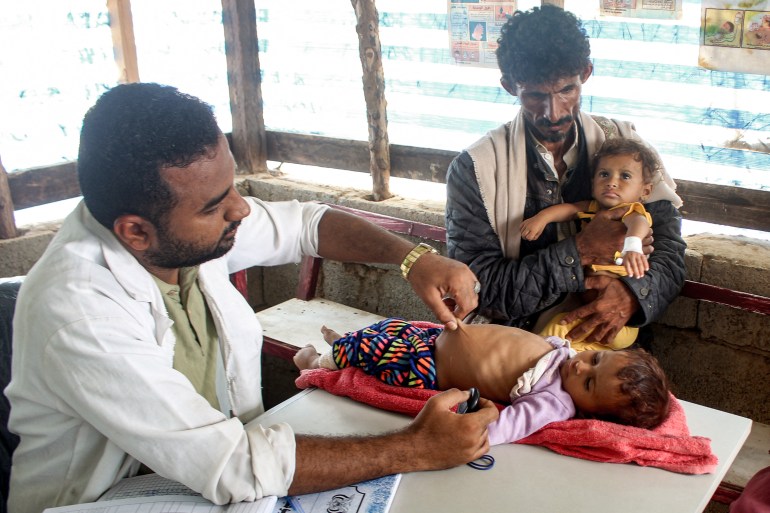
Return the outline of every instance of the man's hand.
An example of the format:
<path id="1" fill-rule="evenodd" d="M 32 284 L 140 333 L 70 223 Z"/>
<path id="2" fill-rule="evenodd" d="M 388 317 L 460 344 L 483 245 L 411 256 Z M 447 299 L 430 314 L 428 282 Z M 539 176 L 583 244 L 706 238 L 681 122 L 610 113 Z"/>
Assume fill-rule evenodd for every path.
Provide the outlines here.
<path id="1" fill-rule="evenodd" d="M 407 429 L 407 433 L 411 435 L 412 445 L 415 451 L 415 463 L 418 468 L 444 469 L 449 468 L 478 459 L 489 450 L 487 426 L 498 418 L 499 412 L 492 402 L 482 398 L 479 402 L 480 407 L 478 412 L 460 415 L 451 411 L 453 407 L 469 398 L 469 392 L 451 389 L 432 397 Z"/>
<path id="2" fill-rule="evenodd" d="M 499 414 L 494 404 L 488 400 L 480 399 L 480 408 L 476 413 L 458 414 L 451 411 L 457 404 L 468 399 L 469 393 L 454 388 L 431 397 L 411 424 L 402 429 L 384 435 L 335 437 L 296 435 L 296 466 L 293 480 L 289 489 L 289 494 L 300 494 L 327 490 L 389 474 L 450 468 L 478 459 L 489 450 L 487 426 L 498 418 Z"/>
<path id="3" fill-rule="evenodd" d="M 478 295 L 475 291 L 478 282 L 472 271 L 463 263 L 438 255 L 427 253 L 420 256 L 412 266 L 408 276 L 408 280 L 414 290 L 447 329 L 452 330 L 457 329 L 457 319 L 463 319 L 478 306 Z M 451 310 L 443 300 L 448 297 L 454 300 L 454 310 Z"/>
<path id="4" fill-rule="evenodd" d="M 568 324 L 577 319 L 583 319 L 582 323 L 573 328 L 566 336 L 569 340 L 580 341 L 587 339 L 607 345 L 612 342 L 621 328 L 625 326 L 639 305 L 635 297 L 622 281 L 614 278 L 599 275 L 585 277 L 585 289 L 597 291 L 597 297 L 593 301 L 566 314 L 559 324 Z"/>
<path id="5" fill-rule="evenodd" d="M 624 241 L 626 234 L 626 226 L 620 221 L 625 211 L 622 209 L 599 211 L 595 216 L 575 237 L 576 246 L 581 259 L 581 265 L 608 264 L 614 263 L 615 253 L 623 248 Z M 652 244 L 653 240 L 651 228 L 649 232 L 642 240 L 643 254 L 648 255 L 653 252 Z"/>

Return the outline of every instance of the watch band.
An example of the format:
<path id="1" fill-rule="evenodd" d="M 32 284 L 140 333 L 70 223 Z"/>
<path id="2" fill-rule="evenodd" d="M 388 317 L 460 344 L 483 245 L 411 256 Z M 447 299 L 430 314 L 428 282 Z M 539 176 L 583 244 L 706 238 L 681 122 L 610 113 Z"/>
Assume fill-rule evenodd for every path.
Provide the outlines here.
<path id="1" fill-rule="evenodd" d="M 438 251 L 430 245 L 424 243 L 420 243 L 411 250 L 406 256 L 400 266 L 401 272 L 404 279 L 408 281 L 408 276 L 413 265 L 423 254 L 428 253 L 438 254 Z"/>

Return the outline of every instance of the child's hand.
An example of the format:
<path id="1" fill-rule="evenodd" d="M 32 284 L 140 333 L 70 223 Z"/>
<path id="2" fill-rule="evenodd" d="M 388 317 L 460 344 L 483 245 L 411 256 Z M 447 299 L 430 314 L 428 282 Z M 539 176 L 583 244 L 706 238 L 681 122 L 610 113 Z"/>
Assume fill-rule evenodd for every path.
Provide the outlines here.
<path id="1" fill-rule="evenodd" d="M 649 268 L 649 264 L 647 258 L 641 253 L 627 251 L 623 257 L 623 264 L 629 277 L 641 278 Z"/>
<path id="2" fill-rule="evenodd" d="M 538 216 L 537 215 L 527 219 L 523 220 L 520 227 L 521 237 L 530 241 L 538 239 L 547 223 L 538 220 Z"/>

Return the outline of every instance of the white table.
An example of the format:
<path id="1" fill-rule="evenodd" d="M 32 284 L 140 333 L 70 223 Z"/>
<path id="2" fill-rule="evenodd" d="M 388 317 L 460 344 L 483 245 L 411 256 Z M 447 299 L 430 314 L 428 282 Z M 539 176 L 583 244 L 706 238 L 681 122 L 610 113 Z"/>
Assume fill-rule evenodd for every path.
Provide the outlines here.
<path id="1" fill-rule="evenodd" d="M 542 447 L 509 444 L 490 448 L 496 462 L 494 468 L 487 471 L 474 470 L 464 465 L 448 470 L 404 474 L 391 509 L 395 513 L 454 512 L 463 513 L 477 511 L 493 512 L 512 511 L 546 513 L 619 513 L 679 513 L 702 512 L 750 432 L 751 420 L 681 400 L 686 414 L 691 434 L 709 437 L 712 441 L 712 449 L 719 459 L 719 466 L 714 474 L 700 475 L 682 475 L 655 468 L 593 462 L 560 455 Z M 375 434 L 400 428 L 411 420 L 406 416 L 384 411 L 316 389 L 308 389 L 273 408 L 255 420 L 265 426 L 286 421 L 300 434 Z"/>

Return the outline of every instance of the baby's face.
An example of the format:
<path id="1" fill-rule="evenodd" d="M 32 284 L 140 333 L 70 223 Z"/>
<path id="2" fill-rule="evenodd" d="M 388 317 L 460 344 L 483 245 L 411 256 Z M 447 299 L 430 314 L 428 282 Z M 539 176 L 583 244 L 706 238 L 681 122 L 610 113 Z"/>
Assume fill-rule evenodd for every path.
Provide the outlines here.
<path id="1" fill-rule="evenodd" d="M 611 208 L 623 203 L 631 203 L 640 201 L 651 192 L 652 184 L 646 184 L 644 178 L 642 164 L 629 155 L 615 155 L 602 157 L 598 163 L 593 179 L 593 196 L 596 201 L 605 208 Z"/>
<path id="2" fill-rule="evenodd" d="M 561 364 L 560 371 L 563 387 L 572 398 L 578 411 L 590 414 L 603 414 L 612 413 L 627 402 L 626 397 L 620 391 L 621 380 L 616 375 L 627 363 L 627 357 L 622 353 L 611 351 L 583 351 Z"/>

